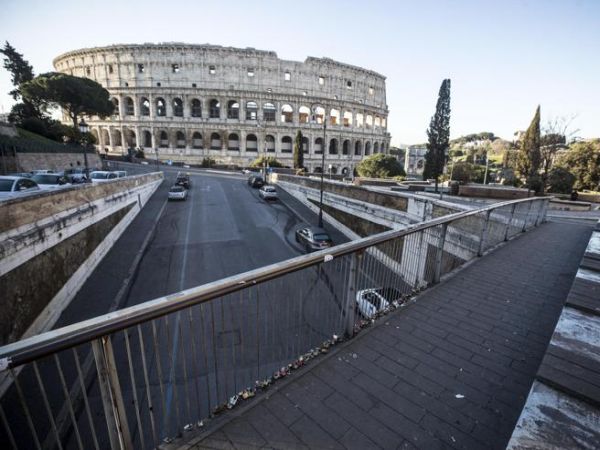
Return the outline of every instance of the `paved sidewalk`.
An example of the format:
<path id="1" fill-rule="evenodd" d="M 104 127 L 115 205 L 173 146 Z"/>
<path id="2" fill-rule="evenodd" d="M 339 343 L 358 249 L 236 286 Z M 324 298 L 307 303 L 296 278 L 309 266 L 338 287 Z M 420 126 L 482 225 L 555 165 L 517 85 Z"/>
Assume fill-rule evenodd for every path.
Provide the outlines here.
<path id="1" fill-rule="evenodd" d="M 421 295 L 415 303 L 384 318 L 374 327 L 341 346 L 316 365 L 295 373 L 254 402 L 254 406 L 238 415 L 232 410 L 235 418 L 208 436 L 191 442 L 182 448 L 408 448 L 505 449 L 518 418 L 570 287 L 591 232 L 592 226 L 549 222 L 475 262 L 447 281 Z"/>

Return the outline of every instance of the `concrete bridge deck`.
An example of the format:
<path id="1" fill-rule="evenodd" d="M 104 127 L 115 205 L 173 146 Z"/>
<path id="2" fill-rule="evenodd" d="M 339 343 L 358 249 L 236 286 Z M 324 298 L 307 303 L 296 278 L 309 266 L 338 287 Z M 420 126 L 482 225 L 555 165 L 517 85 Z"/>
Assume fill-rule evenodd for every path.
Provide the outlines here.
<path id="1" fill-rule="evenodd" d="M 451 279 L 420 295 L 415 303 L 386 317 L 351 341 L 341 344 L 323 358 L 282 380 L 253 400 L 217 418 L 205 432 L 179 448 L 339 448 L 504 449 L 510 438 L 565 301 L 592 230 L 592 224 L 548 222 L 531 233 L 527 233 L 465 268 Z"/>

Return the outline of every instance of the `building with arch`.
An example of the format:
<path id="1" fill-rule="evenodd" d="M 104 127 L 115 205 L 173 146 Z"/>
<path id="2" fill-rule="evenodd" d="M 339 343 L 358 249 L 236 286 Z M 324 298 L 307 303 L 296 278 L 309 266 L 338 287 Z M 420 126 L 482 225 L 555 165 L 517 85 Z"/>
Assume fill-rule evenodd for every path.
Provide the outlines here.
<path id="1" fill-rule="evenodd" d="M 299 129 L 302 133 L 305 166 L 311 171 L 321 171 L 322 151 L 325 151 L 325 170 L 335 173 L 350 173 L 364 156 L 389 150 L 390 136 L 387 130 L 388 111 L 386 102 L 385 77 L 373 71 L 323 58 L 308 57 L 304 62 L 280 60 L 275 52 L 208 45 L 195 45 L 179 43 L 117 45 L 70 51 L 54 59 L 54 66 L 57 71 L 95 80 L 108 90 L 116 109 L 112 117 L 89 117 L 90 129 L 97 139 L 99 151 L 111 154 L 125 154 L 129 148 L 143 148 L 147 156 L 199 165 L 207 156 L 221 164 L 247 165 L 261 155 L 273 156 L 286 165 L 293 166 L 293 142 Z"/>

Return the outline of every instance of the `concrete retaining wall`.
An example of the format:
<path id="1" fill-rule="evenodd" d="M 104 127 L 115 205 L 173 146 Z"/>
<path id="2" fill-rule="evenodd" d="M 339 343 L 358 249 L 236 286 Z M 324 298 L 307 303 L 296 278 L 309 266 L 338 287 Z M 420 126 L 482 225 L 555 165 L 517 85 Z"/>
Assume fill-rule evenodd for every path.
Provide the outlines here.
<path id="1" fill-rule="evenodd" d="M 23 198 L 0 202 L 0 296 L 4 302 L 0 314 L 0 345 L 47 330 L 52 326 L 99 262 L 137 214 L 162 181 L 162 173 L 153 173 L 126 178 L 98 185 L 75 186 L 58 191 L 41 193 Z"/>
<path id="2" fill-rule="evenodd" d="M 517 199 L 526 198 L 535 194 L 533 192 L 526 189 L 481 185 L 468 184 L 459 186 L 459 196 L 478 197 L 501 199 Z"/>

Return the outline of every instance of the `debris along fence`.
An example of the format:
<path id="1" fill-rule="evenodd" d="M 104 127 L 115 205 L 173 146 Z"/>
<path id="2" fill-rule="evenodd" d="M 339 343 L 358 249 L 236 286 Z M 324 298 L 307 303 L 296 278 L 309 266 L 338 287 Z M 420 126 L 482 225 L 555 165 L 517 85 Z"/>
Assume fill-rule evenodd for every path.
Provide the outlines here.
<path id="1" fill-rule="evenodd" d="M 439 281 L 442 276 L 506 240 L 544 221 L 548 198 L 534 198 L 501 203 L 478 210 L 456 213 L 398 231 L 386 232 L 193 288 L 50 332 L 0 348 L 0 367 L 13 382 L 0 401 L 0 441 L 15 448 L 153 448 L 202 425 L 204 420 L 253 396 L 256 391 L 303 365 L 341 339 L 351 337 L 374 318 L 402 305 L 413 293 Z M 365 289 L 381 287 L 398 295 L 373 316 L 363 317 L 357 299 L 367 298 Z"/>

